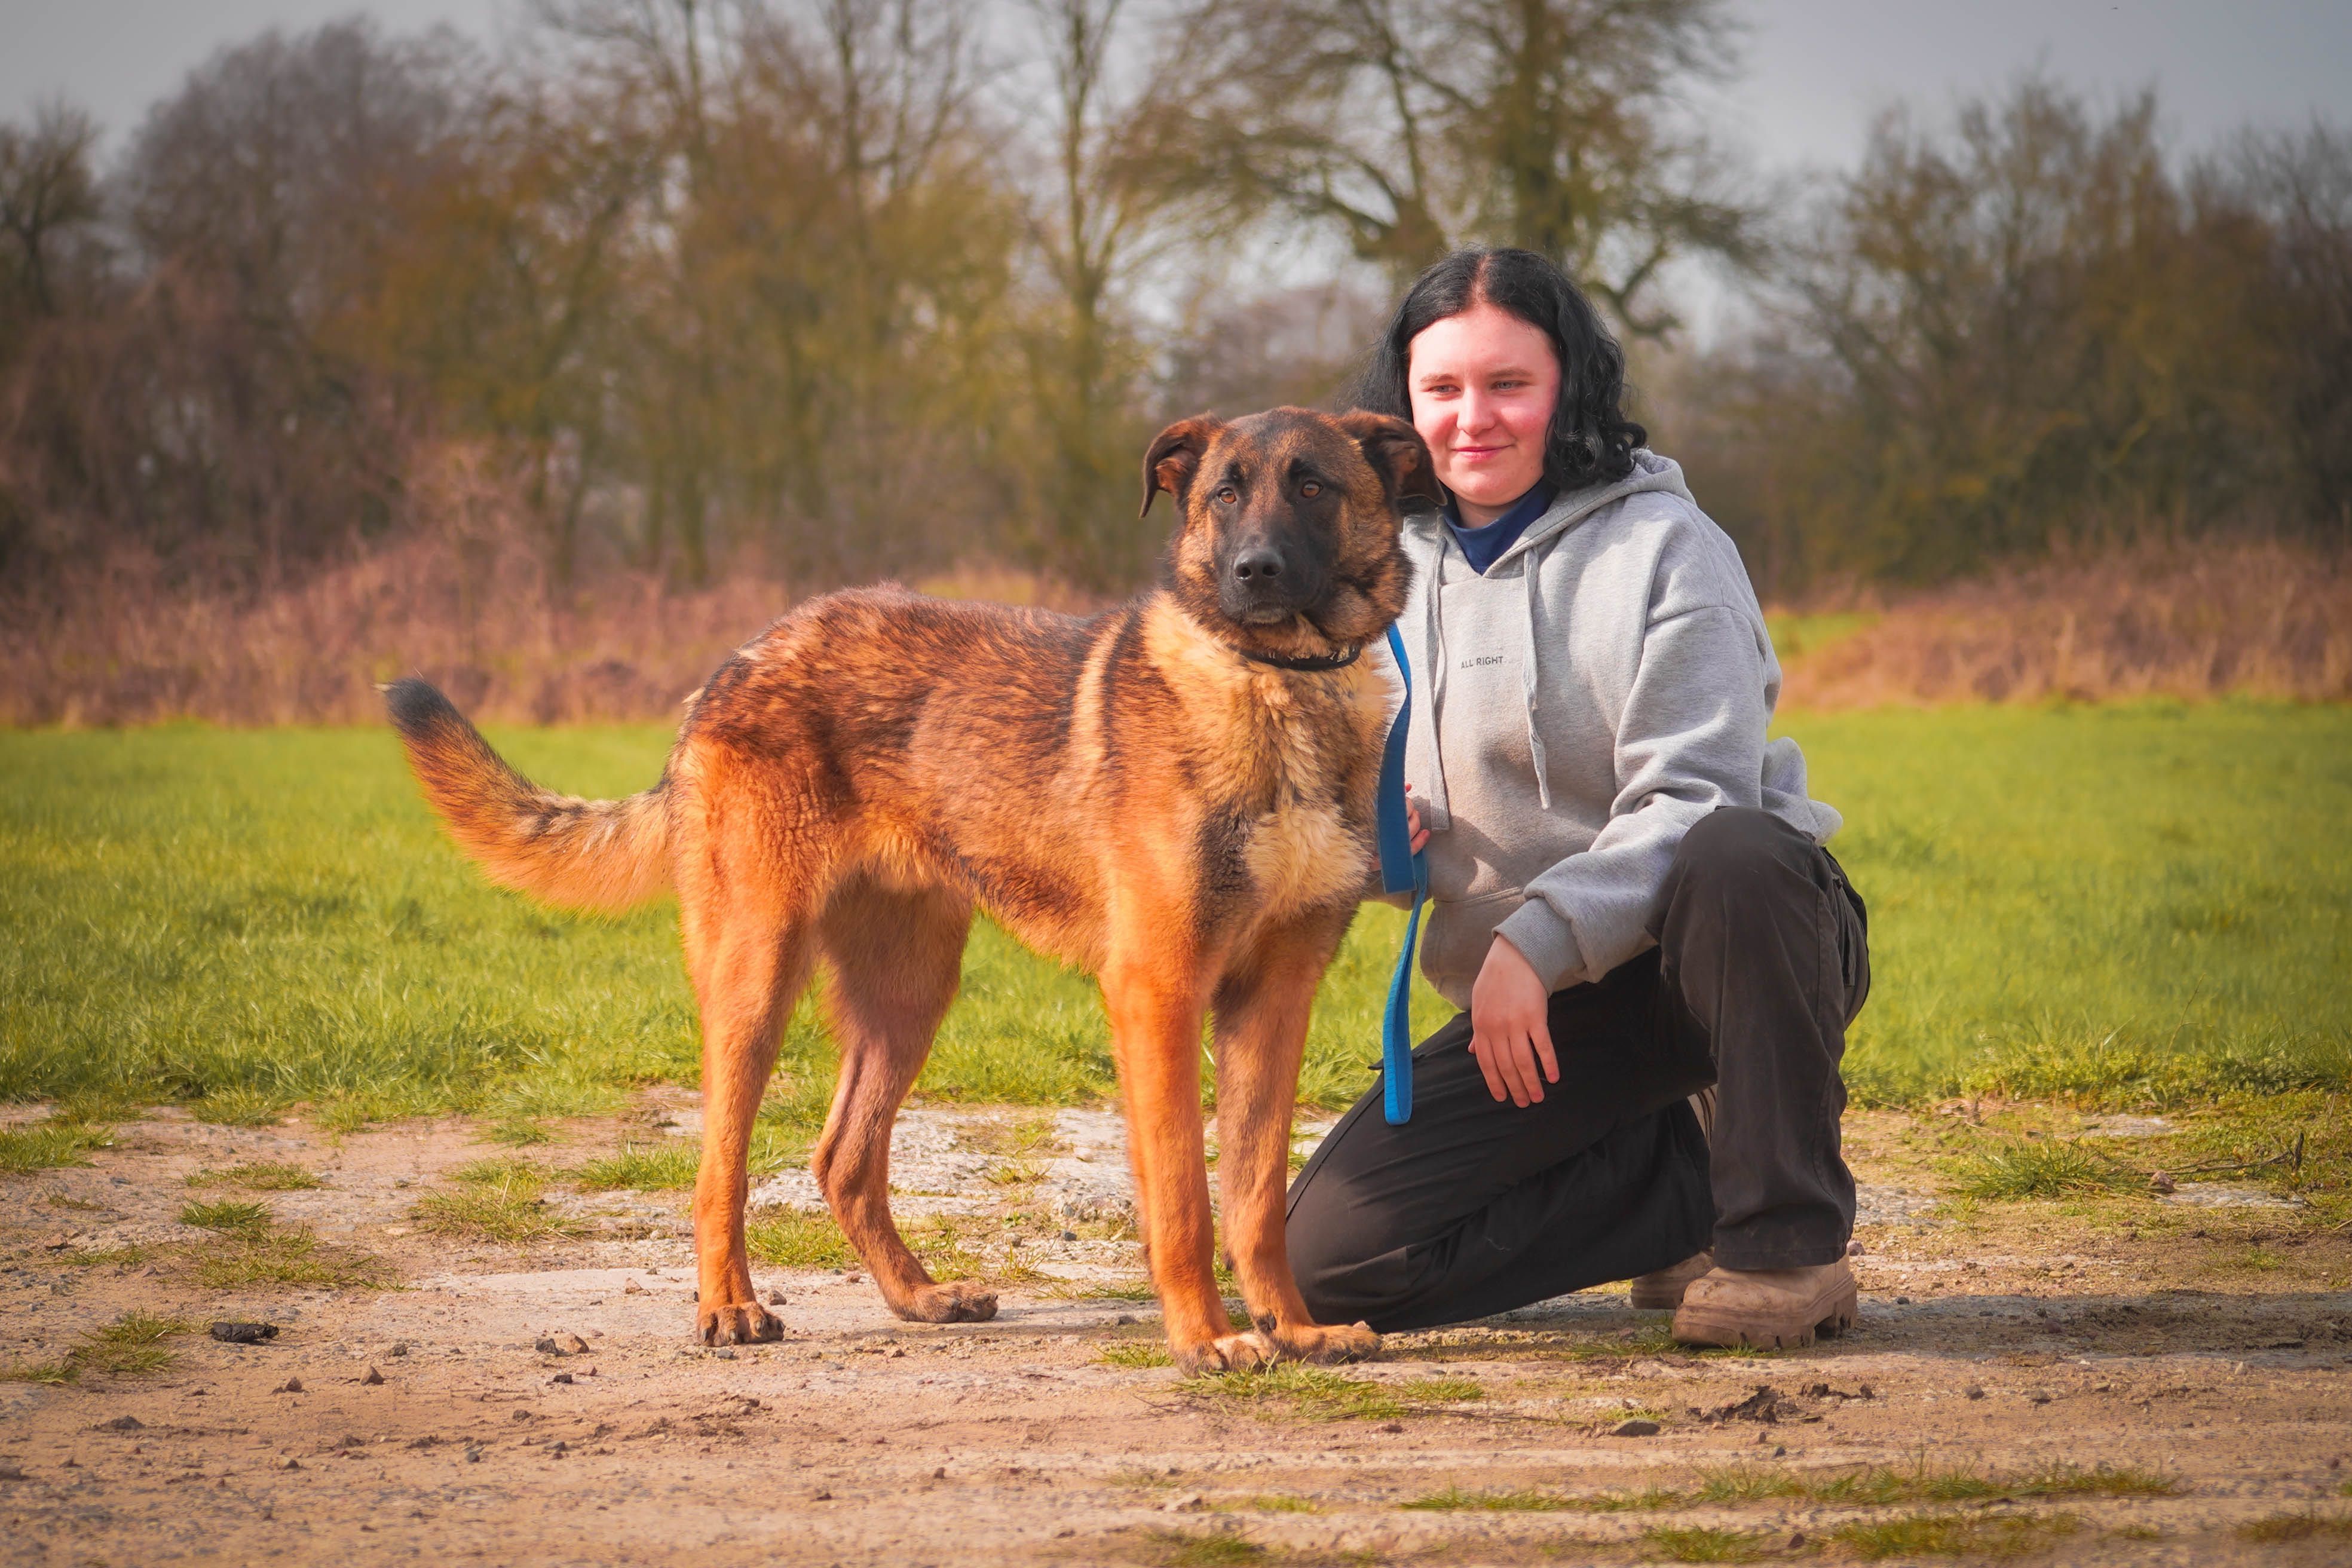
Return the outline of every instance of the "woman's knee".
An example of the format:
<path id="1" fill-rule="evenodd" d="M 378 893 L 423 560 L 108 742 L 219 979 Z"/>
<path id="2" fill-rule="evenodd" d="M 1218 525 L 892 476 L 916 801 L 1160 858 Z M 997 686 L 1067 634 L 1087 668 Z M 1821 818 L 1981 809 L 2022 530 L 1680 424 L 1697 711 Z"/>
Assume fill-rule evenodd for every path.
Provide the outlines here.
<path id="1" fill-rule="evenodd" d="M 1808 836 L 1765 810 L 1750 807 L 1722 807 L 1699 819 L 1685 833 L 1678 847 L 1670 876 L 1670 887 L 1694 882 L 1718 885 L 1736 884 L 1769 871 L 1793 871 L 1805 876 L 1807 861 L 1814 847 Z"/>

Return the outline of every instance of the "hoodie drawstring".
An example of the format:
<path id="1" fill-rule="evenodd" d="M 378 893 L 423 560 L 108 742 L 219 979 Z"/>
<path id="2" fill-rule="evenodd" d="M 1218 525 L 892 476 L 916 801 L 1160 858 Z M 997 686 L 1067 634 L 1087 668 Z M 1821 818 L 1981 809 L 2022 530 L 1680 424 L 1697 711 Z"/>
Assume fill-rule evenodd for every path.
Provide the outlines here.
<path id="1" fill-rule="evenodd" d="M 1536 625 L 1540 588 L 1538 569 L 1538 549 L 1530 547 L 1521 557 L 1521 571 L 1525 590 L 1525 644 L 1523 652 L 1522 684 L 1527 730 L 1540 807 L 1549 811 L 1550 805 L 1545 746 L 1538 721 L 1538 674 Z"/>

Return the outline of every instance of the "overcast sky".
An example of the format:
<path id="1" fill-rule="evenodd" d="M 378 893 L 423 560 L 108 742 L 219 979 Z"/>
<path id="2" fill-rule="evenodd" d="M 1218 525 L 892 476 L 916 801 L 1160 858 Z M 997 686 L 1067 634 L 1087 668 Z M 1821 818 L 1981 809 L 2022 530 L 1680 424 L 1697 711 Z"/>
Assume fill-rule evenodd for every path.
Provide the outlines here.
<path id="1" fill-rule="evenodd" d="M 2352 120 L 2352 0 L 1734 0 L 1748 26 L 1746 69 L 1725 110 L 1732 130 L 1765 164 L 1848 163 L 1873 113 L 1893 101 L 1938 112 L 1958 95 L 1998 89 L 2036 65 L 2065 81 L 2113 95 L 2154 81 L 2177 140 L 2192 145 L 2241 122 L 2299 124 L 2317 112 Z M 395 31 L 446 22 L 488 42 L 515 10 L 512 0 L 0 0 L 0 117 L 19 118 L 42 98 L 60 94 L 95 112 L 113 150 L 152 103 L 213 51 L 277 24 L 296 30 L 362 9 Z"/>
<path id="2" fill-rule="evenodd" d="M 1998 91 L 2035 68 L 2107 100 L 2152 84 L 2159 90 L 2167 132 L 2176 149 L 2194 149 L 2241 124 L 2296 127 L 2319 115 L 2352 122 L 2352 0 L 1732 0 L 1746 28 L 1741 75 L 1707 104 L 1710 116 L 1761 171 L 1851 164 L 1874 115 L 1898 102 L 1935 120 L 1962 97 Z M 106 133 L 105 151 L 116 153 L 148 109 L 215 50 L 277 25 L 296 31 L 363 9 L 392 32 L 446 23 L 488 44 L 520 15 L 521 0 L 0 0 L 0 118 L 21 118 L 39 100 L 58 94 L 93 111 Z M 1668 280 L 1703 340 L 1712 336 L 1731 297 L 1702 268 Z"/>

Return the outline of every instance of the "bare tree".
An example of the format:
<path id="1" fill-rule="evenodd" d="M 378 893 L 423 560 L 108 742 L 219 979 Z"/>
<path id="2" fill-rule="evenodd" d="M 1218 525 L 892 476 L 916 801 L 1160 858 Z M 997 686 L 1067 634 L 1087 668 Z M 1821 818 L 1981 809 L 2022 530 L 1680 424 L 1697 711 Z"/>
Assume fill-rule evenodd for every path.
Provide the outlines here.
<path id="1" fill-rule="evenodd" d="M 1201 0 L 1181 29 L 1185 88 L 1159 128 L 1169 166 L 1222 191 L 1243 209 L 1279 212 L 1338 228 L 1360 256 L 1403 279 L 1458 243 L 1518 244 L 1551 256 L 1601 297 L 1630 331 L 1656 335 L 1675 323 L 1655 297 L 1661 269 L 1676 256 L 1703 252 L 1744 262 L 1756 257 L 1750 209 L 1728 194 L 1725 162 L 1695 124 L 1681 92 L 1730 70 L 1732 29 L 1722 0 Z"/>
<path id="2" fill-rule="evenodd" d="M 5 270 L 13 288 L 7 311 L 47 318 L 59 312 L 51 270 L 61 237 L 98 218 L 101 208 L 89 160 L 97 132 L 87 115 L 59 102 L 38 108 L 30 127 L 0 126 L 0 227 L 12 246 Z M 15 332 L 0 328 L 0 354 Z"/>

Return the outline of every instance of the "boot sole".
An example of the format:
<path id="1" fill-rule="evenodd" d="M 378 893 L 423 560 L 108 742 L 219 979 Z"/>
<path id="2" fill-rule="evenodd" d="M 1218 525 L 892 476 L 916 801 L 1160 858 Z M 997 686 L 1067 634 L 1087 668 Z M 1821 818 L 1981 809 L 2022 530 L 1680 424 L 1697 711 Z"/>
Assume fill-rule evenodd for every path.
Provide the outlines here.
<path id="1" fill-rule="evenodd" d="M 1732 1314 L 1712 1315 L 1701 1309 L 1678 1310 L 1671 1332 L 1676 1342 L 1694 1346 L 1780 1350 L 1801 1348 L 1813 1344 L 1817 1337 L 1832 1337 L 1851 1328 L 1858 1316 L 1858 1286 L 1849 1282 L 1829 1300 L 1825 1308 L 1791 1320 L 1760 1323 L 1750 1318 Z"/>

